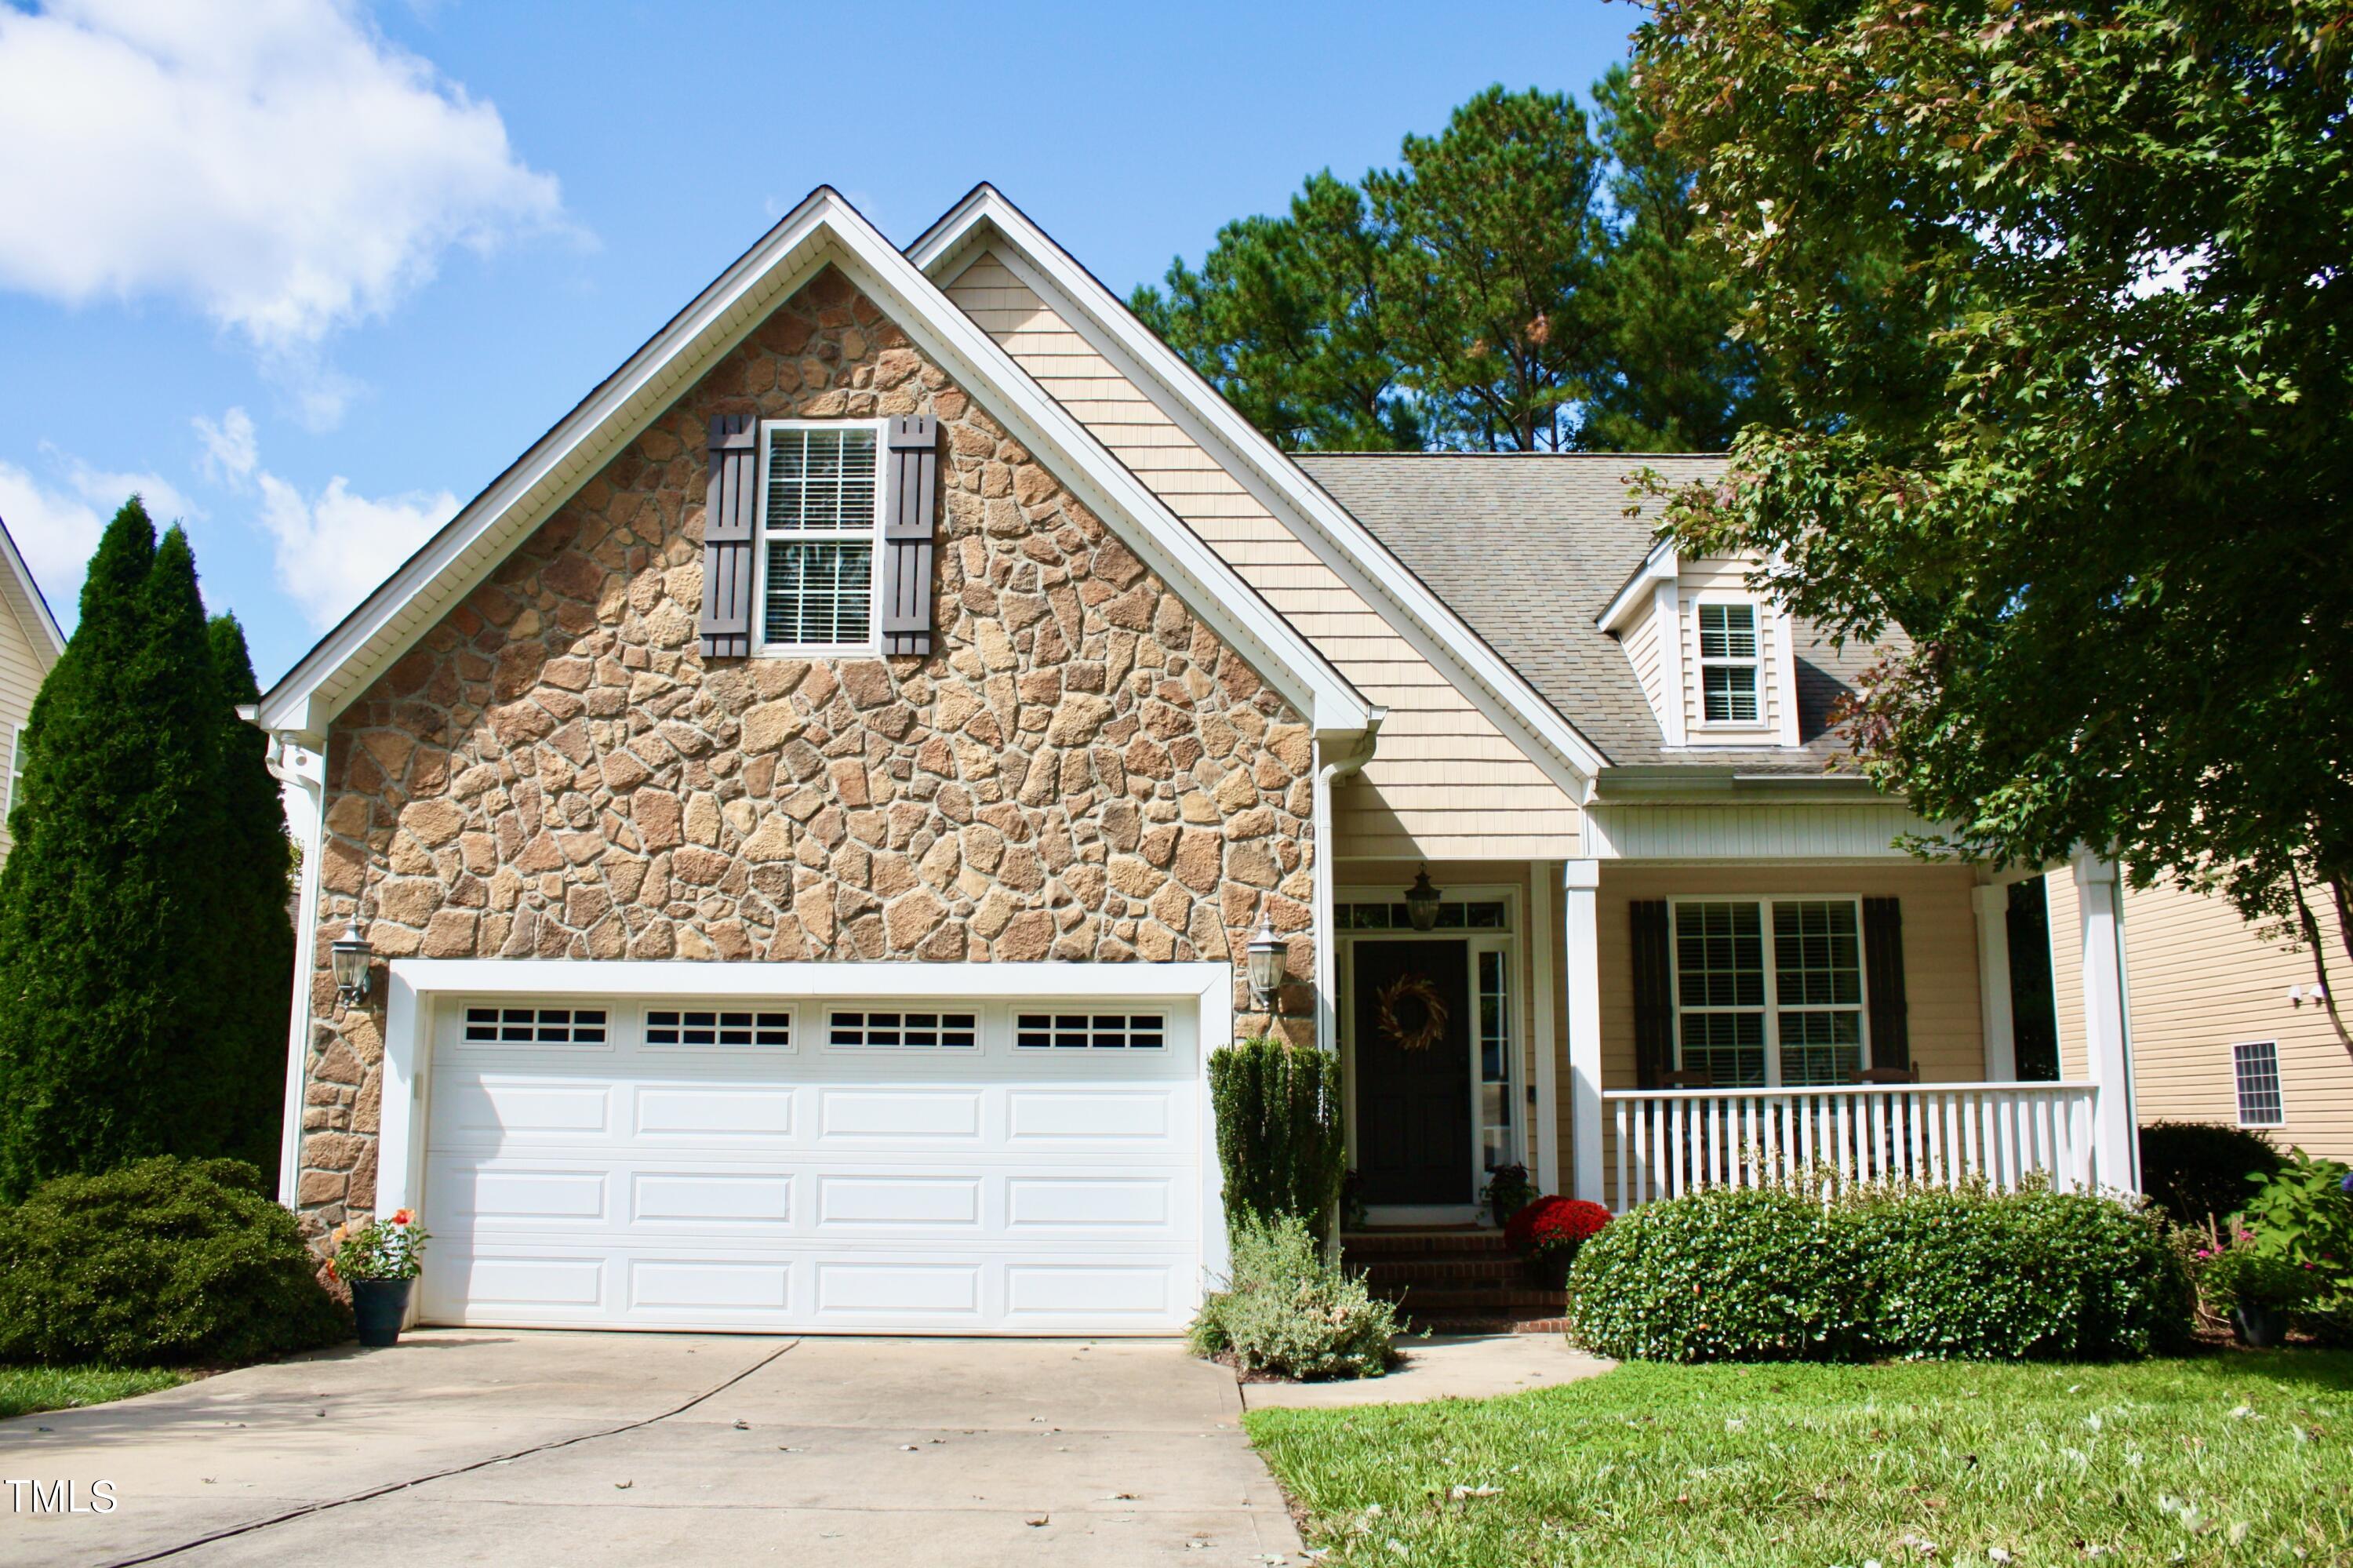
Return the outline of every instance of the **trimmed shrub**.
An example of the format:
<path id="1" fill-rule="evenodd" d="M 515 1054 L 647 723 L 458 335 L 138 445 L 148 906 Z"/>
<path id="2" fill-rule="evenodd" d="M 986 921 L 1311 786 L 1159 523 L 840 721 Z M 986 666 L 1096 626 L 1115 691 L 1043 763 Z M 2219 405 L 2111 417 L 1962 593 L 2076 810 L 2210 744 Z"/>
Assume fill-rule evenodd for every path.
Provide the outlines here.
<path id="1" fill-rule="evenodd" d="M 1297 1215 L 1321 1234 L 1345 1175 L 1345 1151 L 1340 1117 L 1341 1074 L 1337 1056 L 1310 1046 L 1263 1037 L 1240 1041 L 1211 1054 L 1209 1075 L 1229 1228 L 1248 1220 L 1269 1221 Z"/>
<path id="2" fill-rule="evenodd" d="M 1871 1353 L 1915 1359 L 2115 1359 L 2176 1348 L 2187 1339 L 2195 1298 L 2182 1260 L 2155 1213 L 2090 1194 L 2033 1190 L 1999 1194 L 1968 1189 L 1912 1188 L 1863 1192 L 1836 1210 L 1833 1224 L 1861 1280 L 1859 1330 Z"/>
<path id="3" fill-rule="evenodd" d="M 347 1314 L 322 1286 L 292 1215 L 263 1195 L 260 1175 L 241 1161 L 158 1157 L 98 1175 L 58 1177 L 38 1188 L 19 1206 L 0 1212 L 0 1363 L 233 1366 L 338 1341 L 350 1334 Z"/>
<path id="4" fill-rule="evenodd" d="M 1821 1202 L 1787 1189 L 1716 1189 L 1640 1206 L 1618 1218 L 1582 1245 L 1567 1277 L 1569 1337 L 1599 1353 L 1622 1359 L 1780 1361 L 1825 1358 L 1844 1348 L 1852 1332 L 1852 1302 L 1856 1293 L 1851 1263 Z"/>
<path id="5" fill-rule="evenodd" d="M 2255 1173 L 2268 1175 L 2281 1168 L 2282 1155 L 2261 1132 L 2228 1125 L 2162 1121 L 2140 1128 L 2138 1137 L 2143 1191 L 2179 1224 L 2201 1228 L 2239 1213 L 2256 1193 Z"/>
<path id="6" fill-rule="evenodd" d="M 2144 1356 L 2187 1341 L 2194 1300 L 2183 1261 L 2156 1214 L 2092 1194 L 1887 1186 L 1828 1201 L 1786 1189 L 1705 1191 L 1634 1209 L 1585 1245 L 1568 1276 L 1570 1335 L 1588 1349 L 1617 1357 L 1669 1361 L 1912 1358 L 2094 1359 Z"/>
<path id="7" fill-rule="evenodd" d="M 1240 1372 L 1293 1379 L 1321 1379 L 1382 1375 L 1394 1364 L 1396 1325 L 1393 1307 L 1370 1297 L 1363 1283 L 1327 1259 L 1303 1222 L 1293 1215 L 1266 1223 L 1243 1218 L 1234 1225 L 1232 1266 L 1228 1289 L 1208 1296 L 1187 1335 L 1196 1352 L 1207 1356 L 1230 1352 Z"/>

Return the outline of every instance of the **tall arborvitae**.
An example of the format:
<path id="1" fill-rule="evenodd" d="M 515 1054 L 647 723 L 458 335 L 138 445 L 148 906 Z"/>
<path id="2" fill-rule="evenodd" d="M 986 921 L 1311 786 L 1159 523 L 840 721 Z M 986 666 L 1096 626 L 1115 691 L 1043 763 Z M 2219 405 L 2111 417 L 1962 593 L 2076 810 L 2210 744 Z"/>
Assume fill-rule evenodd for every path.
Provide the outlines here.
<path id="1" fill-rule="evenodd" d="M 237 715 L 237 705 L 256 703 L 260 695 L 242 628 L 233 615 L 222 614 L 209 623 L 210 653 L 219 690 L 216 707 L 217 792 L 223 821 L 216 890 L 221 905 L 216 940 L 220 967 L 218 1027 L 222 1057 L 234 1090 L 221 1152 L 250 1160 L 274 1182 L 281 1136 L 285 1057 L 295 941 L 290 906 L 292 853 L 280 787 L 268 769 L 266 736 Z"/>
<path id="2" fill-rule="evenodd" d="M 10 818 L 16 844 L 0 876 L 0 1196 L 14 1196 L 55 1173 L 98 1171 L 151 1153 L 220 1153 L 234 1095 L 215 1022 L 220 981 L 217 882 L 225 839 L 217 777 L 219 691 L 186 537 L 174 527 L 158 546 L 151 520 L 135 496 L 111 521 L 89 570 L 76 633 L 37 698 L 27 739 L 24 791 Z"/>

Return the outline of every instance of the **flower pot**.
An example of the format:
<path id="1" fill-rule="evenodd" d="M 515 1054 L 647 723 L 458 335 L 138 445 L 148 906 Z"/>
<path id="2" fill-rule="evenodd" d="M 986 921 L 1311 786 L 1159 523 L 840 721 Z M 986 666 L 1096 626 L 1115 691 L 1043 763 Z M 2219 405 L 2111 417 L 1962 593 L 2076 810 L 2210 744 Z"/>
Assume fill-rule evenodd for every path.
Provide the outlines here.
<path id="1" fill-rule="evenodd" d="M 388 1347 L 396 1344 L 406 1315 L 414 1281 L 411 1277 L 392 1279 L 353 1279 L 350 1283 L 357 1335 L 362 1346 Z"/>
<path id="2" fill-rule="evenodd" d="M 2234 1308 L 2232 1315 L 2235 1337 L 2243 1344 L 2255 1348 L 2275 1348 L 2284 1341 L 2290 1316 L 2284 1308 L 2242 1305 Z"/>
<path id="3" fill-rule="evenodd" d="M 1565 1290 L 1566 1278 L 1574 1257 L 1573 1252 L 1555 1251 L 1531 1257 L 1527 1262 L 1530 1272 L 1540 1286 L 1552 1290 Z"/>

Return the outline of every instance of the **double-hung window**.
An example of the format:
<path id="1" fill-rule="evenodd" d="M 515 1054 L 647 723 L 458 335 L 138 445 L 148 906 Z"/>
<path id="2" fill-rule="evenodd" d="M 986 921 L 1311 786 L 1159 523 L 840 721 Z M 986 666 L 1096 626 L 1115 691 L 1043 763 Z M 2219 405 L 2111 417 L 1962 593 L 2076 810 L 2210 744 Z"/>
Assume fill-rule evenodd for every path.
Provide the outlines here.
<path id="1" fill-rule="evenodd" d="M 1755 724 L 1760 721 L 1759 694 L 1760 661 L 1757 608 L 1753 603 L 1702 602 L 1696 606 L 1703 721 L 1711 724 Z"/>
<path id="2" fill-rule="evenodd" d="M 2278 1127 L 2284 1124 L 2284 1103 L 2275 1041 L 2234 1044 L 2232 1051 L 2239 1126 L 2253 1128 Z"/>
<path id="3" fill-rule="evenodd" d="M 1705 1072 L 1718 1087 L 1838 1085 L 1868 1065 L 1860 909 L 1857 899 L 1678 899 L 1672 902 L 1672 955 L 1678 1066 Z"/>
<path id="4" fill-rule="evenodd" d="M 783 421 L 765 425 L 759 524 L 758 641 L 765 651 L 871 652 L 876 649 L 876 565 L 881 529 L 881 429 L 875 423 Z"/>

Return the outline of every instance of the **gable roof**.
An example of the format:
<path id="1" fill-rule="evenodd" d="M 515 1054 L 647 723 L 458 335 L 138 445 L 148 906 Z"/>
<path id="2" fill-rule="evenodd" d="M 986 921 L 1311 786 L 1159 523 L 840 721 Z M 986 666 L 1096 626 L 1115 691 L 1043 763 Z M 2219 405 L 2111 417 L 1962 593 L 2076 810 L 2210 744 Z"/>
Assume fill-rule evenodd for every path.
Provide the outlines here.
<path id="1" fill-rule="evenodd" d="M 0 520 L 0 599 L 21 625 L 45 675 L 64 649 L 66 640 L 38 586 L 4 523 Z"/>
<path id="2" fill-rule="evenodd" d="M 1558 704 L 1549 700 L 1505 656 L 1373 533 L 1250 423 L 1100 281 L 997 190 L 984 182 L 907 249 L 909 257 L 935 280 L 949 281 L 983 249 L 990 249 L 1042 295 L 1067 308 L 1065 319 L 1093 348 L 1138 387 L 1431 664 L 1560 785 L 1581 796 L 1610 760 Z"/>
<path id="3" fill-rule="evenodd" d="M 839 195 L 820 185 L 421 547 L 261 698 L 255 718 L 263 728 L 318 742 L 332 718 L 626 445 L 825 265 L 835 265 L 1049 468 L 1321 732 L 1359 735 L 1377 722 L 1377 712 L 1325 659 Z"/>
<path id="4" fill-rule="evenodd" d="M 1648 466 L 1676 483 L 1721 473 L 1725 459 L 1709 454 L 1301 454 L 1297 462 L 1461 614 L 1554 705 L 1572 713 L 1618 768 L 1697 764 L 1750 774 L 1819 775 L 1846 747 L 1829 724 L 1831 707 L 1874 651 L 1855 645 L 1838 651 L 1808 621 L 1795 621 L 1799 749 L 1665 751 L 1660 724 L 1620 641 L 1600 629 L 1600 617 L 1652 552 L 1654 516 L 1629 498 L 1629 477 Z"/>

